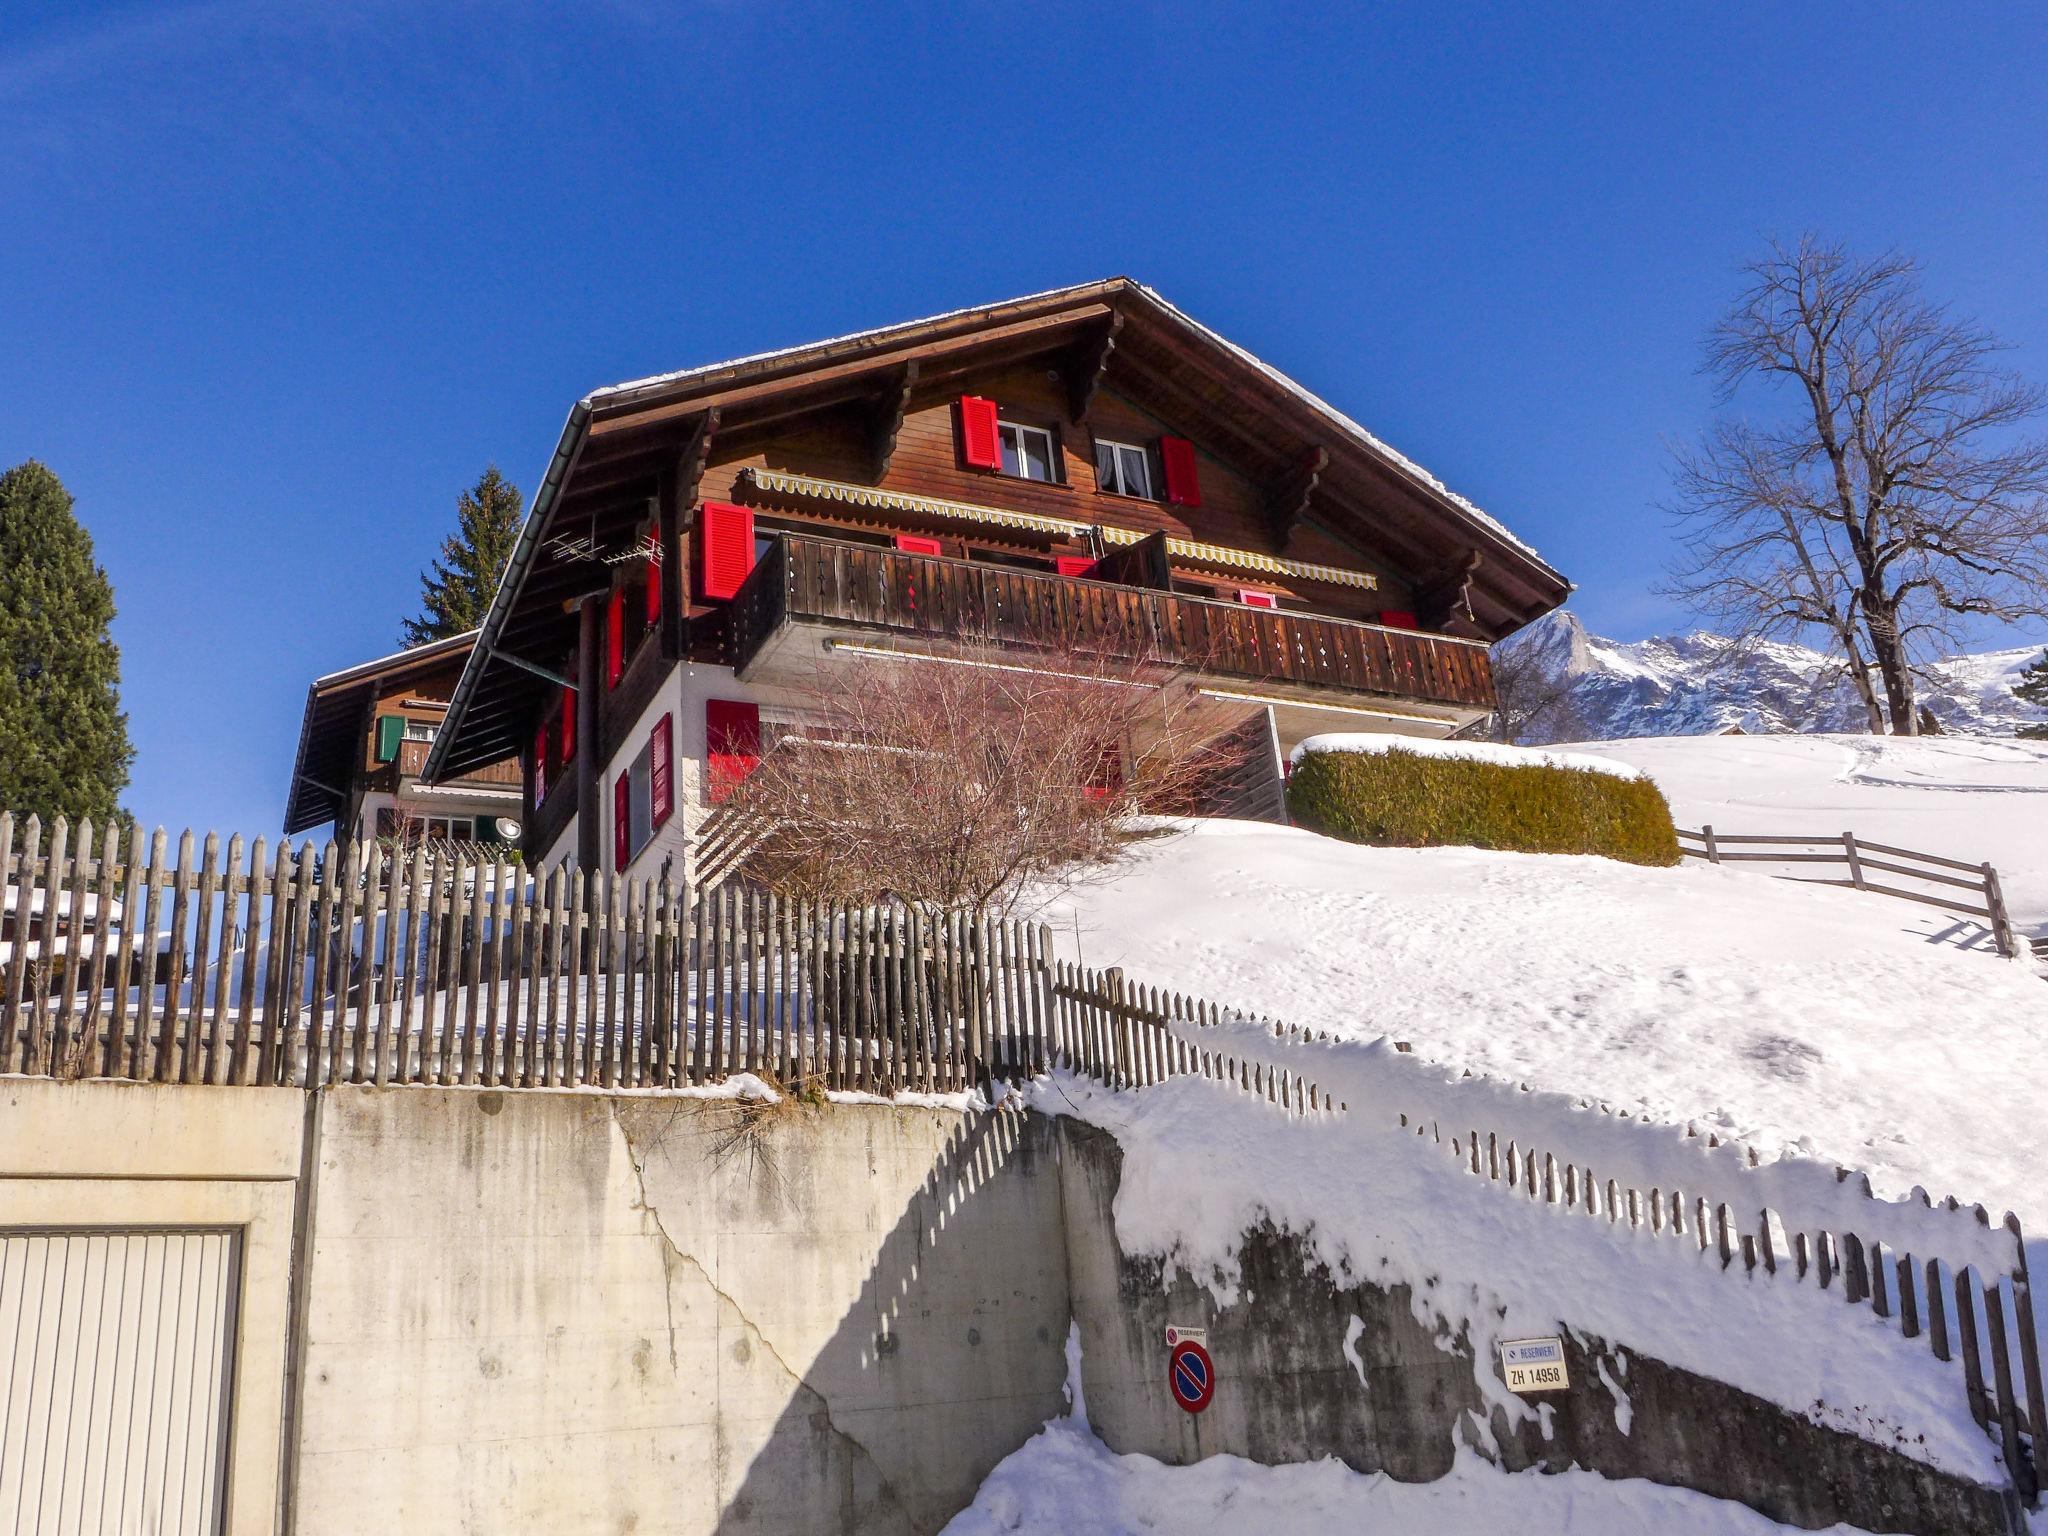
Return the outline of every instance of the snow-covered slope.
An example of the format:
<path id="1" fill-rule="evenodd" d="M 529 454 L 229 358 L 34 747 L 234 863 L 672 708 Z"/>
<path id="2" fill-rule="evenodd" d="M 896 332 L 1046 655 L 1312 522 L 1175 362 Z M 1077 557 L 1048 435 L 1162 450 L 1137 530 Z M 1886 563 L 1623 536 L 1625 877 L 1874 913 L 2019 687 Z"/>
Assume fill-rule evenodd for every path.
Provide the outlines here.
<path id="1" fill-rule="evenodd" d="M 1934 942 L 1910 930 L 1909 905 L 1849 891 L 1784 883 L 1730 866 L 1635 867 L 1595 858 L 1357 847 L 1291 828 L 1213 821 L 1139 851 L 1108 880 L 1069 894 L 1048 915 L 1065 948 L 1092 965 L 1124 964 L 1133 976 L 1349 1037 L 1394 1036 L 1436 1062 L 1626 1107 L 1749 1142 L 1764 1153 L 1790 1149 L 1869 1171 L 1883 1193 L 1905 1195 L 1914 1185 L 2018 1211 L 2031 1230 L 2048 1231 L 2038 1127 L 2048 1122 L 2048 1076 L 2038 1069 L 2048 1031 L 2048 988 L 2028 964 Z"/>
<path id="2" fill-rule="evenodd" d="M 1896 738 L 1849 735 L 1646 738 L 1595 743 L 1590 749 L 1649 771 L 1665 794 L 1680 826 L 1712 825 L 1725 832 L 1815 835 L 1852 831 L 1857 837 L 1973 862 L 1989 861 L 1998 869 L 2014 921 L 2026 930 L 2048 933 L 2048 740 L 1954 737 Z M 1950 918 L 1930 910 L 1891 902 L 1869 917 L 1930 936 L 1949 926 Z"/>
<path id="3" fill-rule="evenodd" d="M 1726 637 L 1702 631 L 1623 644 L 1592 634 L 1569 612 L 1560 609 L 1502 643 L 1503 658 L 1528 661 L 1547 683 L 1565 685 L 1567 700 L 1538 718 L 1528 735 L 1535 742 L 1714 733 L 1733 725 L 1752 732 L 1858 731 L 1865 721 L 1860 703 L 1820 652 L 1774 640 L 1739 649 Z M 2009 691 L 2021 668 L 2042 654 L 2041 645 L 1962 656 L 1936 665 L 1922 698 L 1948 731 L 1973 735 L 2011 735 L 2021 723 L 2048 720 L 2048 712 L 2021 704 Z"/>

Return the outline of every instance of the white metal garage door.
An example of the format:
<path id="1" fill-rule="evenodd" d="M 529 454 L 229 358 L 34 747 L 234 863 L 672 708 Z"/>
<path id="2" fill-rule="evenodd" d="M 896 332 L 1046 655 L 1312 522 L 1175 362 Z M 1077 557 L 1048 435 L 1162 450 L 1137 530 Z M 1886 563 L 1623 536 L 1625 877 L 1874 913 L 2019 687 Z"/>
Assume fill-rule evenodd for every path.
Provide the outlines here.
<path id="1" fill-rule="evenodd" d="M 0 1532 L 137 1536 L 211 1536 L 220 1529 L 239 1247 L 233 1231 L 0 1230 Z"/>

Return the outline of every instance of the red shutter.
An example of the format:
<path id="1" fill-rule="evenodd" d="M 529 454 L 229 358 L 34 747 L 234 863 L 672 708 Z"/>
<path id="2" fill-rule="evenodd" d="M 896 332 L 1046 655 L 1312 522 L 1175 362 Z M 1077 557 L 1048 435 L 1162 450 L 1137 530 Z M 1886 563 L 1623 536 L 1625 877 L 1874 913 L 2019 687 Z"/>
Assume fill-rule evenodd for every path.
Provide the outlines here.
<path id="1" fill-rule="evenodd" d="M 1063 577 L 1084 577 L 1091 571 L 1097 562 L 1092 558 L 1063 556 L 1056 559 L 1058 574 Z"/>
<path id="2" fill-rule="evenodd" d="M 1001 454 L 998 430 L 997 406 L 993 400 L 964 395 L 958 403 L 959 419 L 958 423 L 961 458 L 968 467 L 996 470 L 1001 469 Z"/>
<path id="3" fill-rule="evenodd" d="M 607 687 L 616 687 L 622 675 L 624 664 L 624 609 L 623 594 L 615 589 L 610 596 L 607 610 L 606 651 Z"/>
<path id="4" fill-rule="evenodd" d="M 577 747 L 577 694 L 575 689 L 566 687 L 561 690 L 562 705 L 559 761 L 565 765 L 574 760 Z"/>
<path id="5" fill-rule="evenodd" d="M 728 503 L 706 501 L 700 509 L 700 545 L 699 576 L 701 596 L 709 600 L 727 600 L 736 595 L 755 563 L 755 537 L 752 510 Z"/>
<path id="6" fill-rule="evenodd" d="M 630 775 L 622 771 L 615 780 L 614 797 L 614 832 L 615 872 L 623 873 L 629 861 L 630 853 Z"/>
<path id="7" fill-rule="evenodd" d="M 723 802 L 759 763 L 761 734 L 759 707 L 755 704 L 730 700 L 710 699 L 705 702 L 709 765 L 709 798 L 715 803 Z"/>
<path id="8" fill-rule="evenodd" d="M 536 809 L 544 802 L 546 794 L 548 732 L 545 720 L 537 731 L 534 743 L 533 766 L 533 803 Z"/>
<path id="9" fill-rule="evenodd" d="M 646 561 L 647 575 L 645 601 L 646 622 L 649 628 L 655 627 L 660 620 L 662 601 L 662 563 L 657 557 Z"/>
<path id="10" fill-rule="evenodd" d="M 1165 500 L 1171 504 L 1192 507 L 1201 507 L 1194 445 L 1187 439 L 1162 435 L 1158 443 L 1165 483 Z"/>
<path id="11" fill-rule="evenodd" d="M 1381 611 L 1378 616 L 1379 623 L 1384 626 L 1413 630 L 1419 628 L 1416 616 L 1412 611 Z"/>
<path id="12" fill-rule="evenodd" d="M 940 540 L 931 537 L 910 535 L 897 535 L 894 540 L 897 550 L 907 553 L 937 557 L 943 555 Z"/>
<path id="13" fill-rule="evenodd" d="M 652 827 L 659 829 L 669 818 L 673 809 L 673 715 L 665 714 L 658 722 L 650 737 L 650 790 Z"/>
<path id="14" fill-rule="evenodd" d="M 1237 593 L 1238 601 L 1244 605 L 1269 609 L 1277 608 L 1277 598 L 1273 593 L 1252 589 L 1239 589 Z"/>

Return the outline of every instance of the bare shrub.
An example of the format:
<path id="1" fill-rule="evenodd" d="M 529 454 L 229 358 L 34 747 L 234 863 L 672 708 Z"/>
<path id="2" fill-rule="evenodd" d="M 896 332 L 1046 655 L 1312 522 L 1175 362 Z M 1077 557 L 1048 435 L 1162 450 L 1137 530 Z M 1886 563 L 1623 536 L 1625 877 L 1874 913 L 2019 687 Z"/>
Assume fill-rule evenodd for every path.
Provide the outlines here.
<path id="1" fill-rule="evenodd" d="M 743 829 L 746 875 L 785 896 L 863 902 L 891 896 L 923 907 L 1013 916 L 1026 887 L 1045 881 L 1053 888 L 1109 863 L 1130 840 L 1133 813 L 1193 814 L 1209 788 L 1243 767 L 1245 749 L 1222 734 L 1230 724 L 1178 669 L 1066 642 L 1021 650 L 967 642 L 940 654 L 913 652 L 845 655 L 804 701 L 803 725 L 785 730 L 744 778 L 712 785 L 733 825 Z"/>

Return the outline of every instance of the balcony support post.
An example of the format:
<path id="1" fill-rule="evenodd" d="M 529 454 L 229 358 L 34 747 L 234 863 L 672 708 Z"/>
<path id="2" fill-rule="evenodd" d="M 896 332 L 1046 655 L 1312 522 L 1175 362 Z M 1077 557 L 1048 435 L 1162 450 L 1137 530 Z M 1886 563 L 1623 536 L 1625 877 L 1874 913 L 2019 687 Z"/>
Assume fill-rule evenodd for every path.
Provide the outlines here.
<path id="1" fill-rule="evenodd" d="M 604 643 L 607 594 L 587 595 L 579 605 L 579 633 L 576 666 L 578 685 L 576 787 L 578 867 L 593 875 L 602 870 L 601 805 L 600 780 L 604 764 L 600 762 L 602 713 L 607 700 L 599 678 Z"/>

